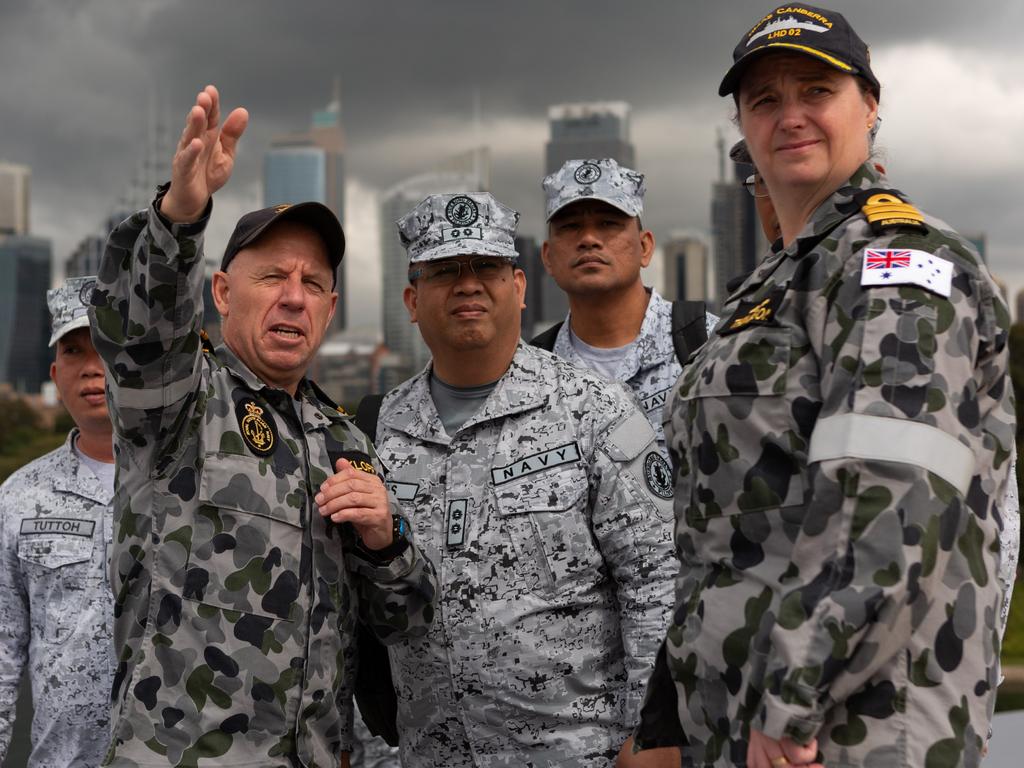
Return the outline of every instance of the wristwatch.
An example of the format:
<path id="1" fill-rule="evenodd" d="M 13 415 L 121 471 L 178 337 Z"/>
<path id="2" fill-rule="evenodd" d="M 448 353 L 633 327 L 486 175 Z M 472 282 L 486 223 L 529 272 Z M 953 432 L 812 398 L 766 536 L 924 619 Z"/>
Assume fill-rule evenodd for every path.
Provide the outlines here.
<path id="1" fill-rule="evenodd" d="M 367 559 L 377 564 L 385 564 L 404 553 L 411 543 L 408 537 L 409 525 L 402 515 L 392 514 L 393 528 L 392 527 L 393 538 L 392 543 L 383 549 L 373 550 L 367 547 L 360 538 L 358 544 L 361 554 Z"/>

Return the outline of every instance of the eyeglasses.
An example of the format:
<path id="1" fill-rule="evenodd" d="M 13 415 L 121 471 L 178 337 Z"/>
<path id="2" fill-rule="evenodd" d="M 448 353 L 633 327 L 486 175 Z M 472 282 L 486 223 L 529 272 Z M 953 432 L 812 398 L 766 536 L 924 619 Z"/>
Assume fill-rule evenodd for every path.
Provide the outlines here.
<path id="1" fill-rule="evenodd" d="M 760 174 L 754 173 L 747 177 L 742 183 L 744 187 L 753 197 L 758 198 L 768 197 L 769 193 Z"/>
<path id="2" fill-rule="evenodd" d="M 451 285 L 458 281 L 461 275 L 463 266 L 468 266 L 472 273 L 481 281 L 492 281 L 500 278 L 505 267 L 514 265 L 513 261 L 505 258 L 490 256 L 477 256 L 465 261 L 447 260 L 425 263 L 420 267 L 409 272 L 410 283 L 422 277 L 425 282 L 435 285 Z"/>

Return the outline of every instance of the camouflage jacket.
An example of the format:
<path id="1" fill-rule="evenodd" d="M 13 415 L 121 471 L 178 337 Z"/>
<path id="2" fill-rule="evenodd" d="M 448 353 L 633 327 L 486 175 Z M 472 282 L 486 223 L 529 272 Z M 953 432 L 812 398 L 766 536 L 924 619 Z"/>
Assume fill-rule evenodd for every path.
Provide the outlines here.
<path id="1" fill-rule="evenodd" d="M 882 227 L 876 232 L 860 208 L 877 191 L 888 195 L 889 185 L 866 165 L 818 209 L 792 245 L 768 257 L 728 299 L 714 335 L 692 359 L 671 398 L 667 439 L 678 465 L 675 503 L 682 572 L 668 645 L 689 762 L 698 765 L 744 765 L 749 728 L 805 741 L 816 735 L 826 766 L 977 766 L 992 710 L 999 648 L 999 502 L 1004 496 L 1014 436 L 1014 410 L 1007 372 L 1008 312 L 987 270 L 964 239 L 930 216 L 921 231 Z M 949 297 L 915 285 L 862 286 L 867 247 L 897 257 L 902 248 L 953 263 Z"/>
<path id="2" fill-rule="evenodd" d="M 538 349 L 520 343 L 510 367 L 479 411 L 451 437 L 445 432 L 429 391 L 429 368 L 387 395 L 379 417 L 376 443 L 392 489 L 404 507 L 419 540 L 438 570 L 440 589 L 437 620 L 425 638 L 406 640 L 389 647 L 398 690 L 401 759 L 405 768 L 480 766 L 609 766 L 637 720 L 643 692 L 671 606 L 674 576 L 679 569 L 671 545 L 671 473 L 656 446 L 653 430 L 624 389 Z"/>
<path id="3" fill-rule="evenodd" d="M 357 614 L 387 644 L 404 634 L 424 634 L 432 616 L 433 572 L 414 545 L 387 565 L 376 566 L 353 553 L 354 530 L 321 519 L 311 496 L 342 456 L 380 467 L 369 441 L 305 379 L 296 396 L 266 386 L 225 345 L 204 353 L 200 342 L 203 221 L 189 226 L 169 225 L 150 208 L 124 221 L 110 236 L 93 299 L 92 339 L 105 364 L 115 436 L 117 484 L 111 578 L 116 598 L 114 640 L 118 661 L 113 693 L 113 741 L 105 763 L 118 766 L 155 765 L 195 766 L 200 759 L 214 759 L 219 766 L 278 766 L 296 757 L 305 765 L 333 768 L 350 745 L 352 633 Z"/>
<path id="4" fill-rule="evenodd" d="M 660 296 L 656 290 L 651 289 L 647 309 L 638 335 L 626 358 L 621 363 L 615 379 L 624 383 L 634 392 L 641 408 L 647 416 L 656 432 L 659 447 L 666 453 L 663 425 L 663 413 L 669 392 L 681 373 L 682 367 L 677 359 L 672 338 L 672 304 Z M 567 315 L 558 332 L 553 350 L 555 354 L 582 368 L 588 367 L 586 361 L 578 355 L 571 344 L 570 335 L 571 315 Z M 708 334 L 713 329 L 719 318 L 709 312 L 706 317 Z"/>
<path id="5" fill-rule="evenodd" d="M 0 764 L 9 748 L 21 675 L 27 664 L 33 693 L 32 752 L 27 766 L 97 766 L 109 742 L 109 697 L 114 665 L 110 646 L 113 606 L 107 574 L 107 552 L 112 533 L 111 492 L 78 458 L 72 446 L 77 430 L 73 430 L 64 445 L 16 471 L 0 487 Z"/>

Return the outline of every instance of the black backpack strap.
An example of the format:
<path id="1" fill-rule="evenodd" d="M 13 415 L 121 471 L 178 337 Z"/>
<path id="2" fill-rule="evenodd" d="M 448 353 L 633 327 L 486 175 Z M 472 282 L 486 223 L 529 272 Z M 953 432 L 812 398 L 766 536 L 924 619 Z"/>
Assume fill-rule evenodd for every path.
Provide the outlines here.
<path id="1" fill-rule="evenodd" d="M 706 316 L 706 307 L 704 302 L 678 300 L 672 302 L 672 339 L 678 361 L 683 365 L 691 354 L 707 341 Z"/>
<path id="2" fill-rule="evenodd" d="M 379 394 L 370 394 L 363 397 L 358 404 L 354 420 L 355 425 L 368 436 L 371 442 L 375 442 L 379 414 L 384 396 Z"/>
<path id="3" fill-rule="evenodd" d="M 354 696 L 363 720 L 371 734 L 381 737 L 390 746 L 398 746 L 397 715 L 397 701 L 387 649 L 381 643 L 361 621 L 356 621 L 357 669 Z M 362 398 L 357 407 L 354 423 L 372 442 L 376 441 L 377 423 L 384 395 L 372 394 Z"/>
<path id="4" fill-rule="evenodd" d="M 553 353 L 558 334 L 564 322 L 564 319 L 536 336 L 530 342 L 530 344 L 537 347 Z"/>
<path id="5" fill-rule="evenodd" d="M 354 697 L 364 722 L 371 734 L 381 737 L 390 746 L 398 746 L 399 739 L 397 725 L 397 701 L 387 649 L 363 622 L 356 620 L 356 637 L 357 661 Z"/>

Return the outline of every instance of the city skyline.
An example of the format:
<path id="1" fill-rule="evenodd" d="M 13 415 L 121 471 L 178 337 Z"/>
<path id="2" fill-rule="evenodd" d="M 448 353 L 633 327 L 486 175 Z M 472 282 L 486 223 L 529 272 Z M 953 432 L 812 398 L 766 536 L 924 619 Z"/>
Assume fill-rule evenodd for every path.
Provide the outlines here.
<path id="1" fill-rule="evenodd" d="M 219 197 L 207 240 L 208 253 L 219 253 L 238 214 L 259 205 L 262 155 L 271 137 L 304 124 L 339 72 L 345 109 L 346 174 L 371 197 L 443 157 L 486 142 L 493 152 L 493 193 L 522 213 L 521 234 L 543 236 L 543 198 L 540 190 L 550 105 L 597 100 L 630 102 L 632 139 L 649 185 L 645 221 L 664 242 L 674 229 L 694 229 L 710 235 L 710 187 L 717 174 L 716 130 L 722 129 L 729 143 L 739 136 L 730 122 L 731 101 L 714 95 L 738 36 L 772 4 L 742 1 L 694 7 L 674 2 L 651 2 L 627 9 L 607 2 L 520 3 L 514 16 L 480 4 L 443 0 L 424 7 L 387 1 L 375 4 L 312 2 L 286 9 L 267 2 L 248 2 L 244 16 L 228 3 L 202 9 L 190 0 L 123 5 L 109 0 L 83 0 L 70 10 L 35 1 L 0 10 L 0 61 L 8 65 L 0 102 L 8 123 L 0 140 L 0 159 L 33 167 L 32 232 L 53 239 L 59 261 L 110 212 L 145 140 L 150 102 L 155 91 L 175 134 L 184 109 L 204 82 L 215 81 L 229 106 L 245 105 L 253 115 L 235 177 Z M 1012 33 L 1024 19 L 1024 8 L 1009 2 L 979 3 L 968 19 L 952 2 L 930 3 L 927 14 L 915 3 L 832 2 L 872 46 L 873 65 L 883 85 L 880 147 L 892 181 L 921 207 L 963 231 L 985 233 L 992 268 L 1014 295 L 1024 282 L 1019 244 L 1024 238 L 1024 220 L 1016 214 L 1017 180 L 1024 161 L 1015 138 L 1024 128 L 1024 88 L 1015 74 L 1022 60 Z M 366 228 L 382 231 L 376 222 L 361 223 L 353 214 L 346 223 L 353 249 Z"/>

